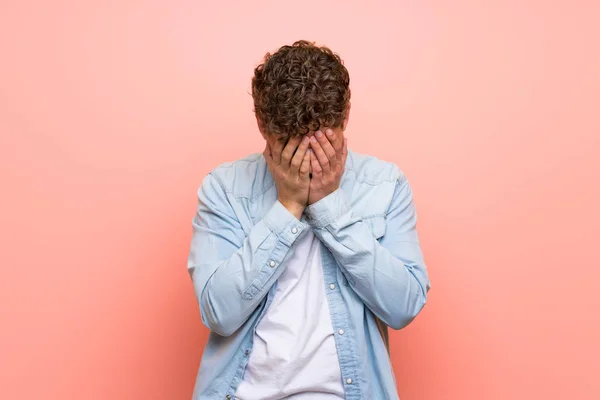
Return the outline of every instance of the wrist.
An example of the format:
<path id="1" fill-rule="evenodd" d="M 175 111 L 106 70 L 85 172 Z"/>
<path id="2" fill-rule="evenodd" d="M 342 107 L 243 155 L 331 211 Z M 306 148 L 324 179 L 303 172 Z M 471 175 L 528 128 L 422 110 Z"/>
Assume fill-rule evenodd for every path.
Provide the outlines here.
<path id="1" fill-rule="evenodd" d="M 286 200 L 283 201 L 279 199 L 280 203 L 291 213 L 298 219 L 301 219 L 301 217 L 305 209 L 305 205 L 302 205 L 294 202 L 284 201 Z"/>

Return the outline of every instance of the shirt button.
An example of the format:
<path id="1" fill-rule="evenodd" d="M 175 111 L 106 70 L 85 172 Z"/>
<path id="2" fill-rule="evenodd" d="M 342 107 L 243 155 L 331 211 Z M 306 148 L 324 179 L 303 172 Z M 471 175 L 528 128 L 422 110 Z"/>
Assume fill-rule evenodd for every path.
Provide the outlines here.
<path id="1" fill-rule="evenodd" d="M 298 230 L 295 226 L 294 229 L 293 227 L 291 231 L 294 235 L 295 234 L 299 231 Z"/>
<path id="2" fill-rule="evenodd" d="M 276 263 L 274 261 L 270 261 L 269 265 L 271 266 L 269 267 L 275 267 Z"/>
<path id="3" fill-rule="evenodd" d="M 226 395 L 225 399 L 227 400 L 231 400 L 231 396 L 230 395 Z"/>
<path id="4" fill-rule="evenodd" d="M 343 329 L 341 329 L 337 332 L 341 335 L 343 335 L 345 333 Z"/>
<path id="5" fill-rule="evenodd" d="M 244 355 L 247 356 L 248 356 L 250 352 L 248 351 L 250 350 L 245 350 Z"/>
<path id="6" fill-rule="evenodd" d="M 350 378 L 349 377 L 346 381 L 347 384 L 352 384 L 352 379 Z"/>
<path id="7" fill-rule="evenodd" d="M 332 291 L 333 290 L 335 289 L 335 284 L 330 284 L 329 287 Z"/>

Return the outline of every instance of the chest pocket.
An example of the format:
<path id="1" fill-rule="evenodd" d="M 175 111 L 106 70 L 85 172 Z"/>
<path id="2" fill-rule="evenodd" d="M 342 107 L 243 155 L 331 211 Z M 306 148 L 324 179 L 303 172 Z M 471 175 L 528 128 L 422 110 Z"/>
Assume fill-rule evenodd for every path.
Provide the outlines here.
<path id="1" fill-rule="evenodd" d="M 385 234 L 386 226 L 386 220 L 385 215 L 381 214 L 379 215 L 372 215 L 367 217 L 363 217 L 363 222 L 367 223 L 373 235 L 376 239 L 380 239 Z"/>

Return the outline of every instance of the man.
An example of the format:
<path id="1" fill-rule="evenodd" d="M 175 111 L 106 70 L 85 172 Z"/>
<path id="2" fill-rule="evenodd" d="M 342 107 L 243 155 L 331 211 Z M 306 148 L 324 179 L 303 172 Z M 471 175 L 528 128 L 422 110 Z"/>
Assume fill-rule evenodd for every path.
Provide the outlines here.
<path id="1" fill-rule="evenodd" d="M 193 399 L 277 400 L 282 399 L 398 399 L 388 351 L 387 326 L 398 330 L 411 322 L 424 306 L 430 285 L 416 232 L 416 216 L 409 184 L 395 164 L 349 151 L 344 134 L 350 111 L 349 75 L 340 58 L 328 49 L 301 40 L 270 55 L 253 71 L 252 90 L 258 127 L 266 143 L 264 152 L 253 154 L 235 162 L 220 165 L 205 177 L 198 192 L 199 199 L 188 264 L 204 323 L 211 331 L 202 359 Z"/>

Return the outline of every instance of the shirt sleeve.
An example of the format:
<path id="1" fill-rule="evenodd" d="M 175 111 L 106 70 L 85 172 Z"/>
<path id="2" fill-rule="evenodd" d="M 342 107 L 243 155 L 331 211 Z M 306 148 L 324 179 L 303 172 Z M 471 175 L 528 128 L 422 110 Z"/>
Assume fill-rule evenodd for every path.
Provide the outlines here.
<path id="1" fill-rule="evenodd" d="M 226 192 L 216 177 L 209 173 L 198 190 L 198 200 L 197 211 L 192 223 L 193 231 L 188 262 L 188 268 L 199 304 L 203 323 L 212 331 L 222 336 L 230 336 L 243 324 L 264 298 L 285 267 L 284 261 L 291 255 L 293 244 L 303 230 L 309 228 L 308 224 L 299 220 L 277 200 L 263 218 L 251 228 L 247 236 L 234 212 Z"/>
<path id="2" fill-rule="evenodd" d="M 377 240 L 371 231 L 367 223 L 354 213 L 349 202 L 341 188 L 308 207 L 309 224 L 314 227 L 314 232 L 332 253 L 344 275 L 352 288 L 374 314 L 393 329 L 399 329 L 409 324 L 423 308 L 430 287 L 430 283 L 419 242 L 416 226 L 416 213 L 409 184 L 405 178 L 401 177 L 396 182 L 394 194 L 385 218 L 386 227 L 384 236 Z"/>

